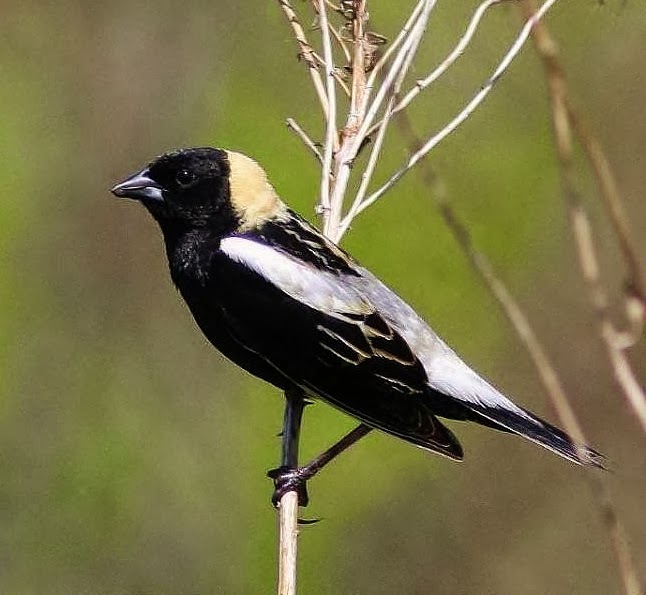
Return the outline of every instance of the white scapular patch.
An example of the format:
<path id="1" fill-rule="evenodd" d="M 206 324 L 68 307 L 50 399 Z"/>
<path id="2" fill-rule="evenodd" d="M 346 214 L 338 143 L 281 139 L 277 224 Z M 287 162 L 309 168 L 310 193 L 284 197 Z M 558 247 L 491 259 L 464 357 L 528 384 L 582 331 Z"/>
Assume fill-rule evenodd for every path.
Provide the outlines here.
<path id="1" fill-rule="evenodd" d="M 370 305 L 348 284 L 339 281 L 337 276 L 300 261 L 263 243 L 239 236 L 224 238 L 221 242 L 221 249 L 227 256 L 254 271 L 292 297 L 307 305 L 330 315 L 349 313 L 365 314 L 372 311 Z"/>

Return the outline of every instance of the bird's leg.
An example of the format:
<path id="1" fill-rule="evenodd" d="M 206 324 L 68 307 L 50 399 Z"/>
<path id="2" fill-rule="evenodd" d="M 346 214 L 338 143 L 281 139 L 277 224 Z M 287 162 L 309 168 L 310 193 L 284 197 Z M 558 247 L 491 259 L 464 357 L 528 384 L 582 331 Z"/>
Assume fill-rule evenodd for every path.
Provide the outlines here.
<path id="1" fill-rule="evenodd" d="M 285 391 L 285 405 L 282 436 L 281 464 L 278 468 L 270 470 L 267 474 L 274 482 L 275 489 L 272 498 L 273 505 L 277 506 L 284 494 L 290 491 L 297 491 L 299 504 L 303 506 L 307 505 L 308 499 L 306 484 L 298 475 L 298 456 L 300 432 L 303 410 L 307 403 L 301 389 L 290 389 Z"/>
<path id="2" fill-rule="evenodd" d="M 305 482 L 315 476 L 322 468 L 351 446 L 370 432 L 372 428 L 364 424 L 360 424 L 345 435 L 339 440 L 311 461 L 306 465 L 298 469 L 298 474 Z"/>
<path id="3" fill-rule="evenodd" d="M 274 479 L 276 490 L 272 499 L 275 506 L 277 502 L 276 497 L 278 493 L 278 501 L 285 492 L 296 488 L 299 492 L 299 505 L 306 506 L 308 501 L 306 487 L 306 482 L 319 472 L 326 465 L 352 445 L 366 435 L 373 429 L 368 426 L 360 423 L 358 426 L 344 436 L 338 441 L 303 467 L 292 468 L 289 470 L 278 469 L 270 472 L 270 476 Z M 281 490 L 279 482 L 284 482 L 290 488 Z M 300 498 L 303 494 L 304 498 Z"/>

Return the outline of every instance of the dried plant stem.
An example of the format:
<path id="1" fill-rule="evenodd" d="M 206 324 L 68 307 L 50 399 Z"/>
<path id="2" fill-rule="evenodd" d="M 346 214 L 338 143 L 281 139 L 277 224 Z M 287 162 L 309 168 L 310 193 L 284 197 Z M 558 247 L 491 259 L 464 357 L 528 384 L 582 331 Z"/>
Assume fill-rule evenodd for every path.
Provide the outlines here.
<path id="1" fill-rule="evenodd" d="M 421 92 L 433 83 L 452 66 L 463 53 L 473 38 L 484 15 L 487 10 L 494 5 L 513 0 L 485 0 L 477 8 L 467 28 L 455 47 L 441 63 L 438 67 L 433 70 L 429 75 L 422 79 L 417 80 L 414 87 L 401 99 L 397 102 L 396 106 L 392 109 L 392 115 L 396 114 L 407 107 L 414 98 Z M 371 135 L 380 127 L 381 121 L 372 126 L 367 134 Z"/>
<path id="2" fill-rule="evenodd" d="M 634 294 L 636 298 L 640 300 L 643 308 L 646 303 L 646 282 L 643 271 L 643 266 L 637 256 L 638 252 L 633 239 L 624 204 L 624 200 L 620 192 L 611 166 L 600 144 L 581 117 L 572 106 L 567 95 L 565 101 L 571 126 L 583 148 L 590 163 L 617 237 L 622 251 L 628 274 L 627 291 Z M 539 29 L 535 38 L 541 41 L 544 29 Z M 545 59 L 549 58 L 546 53 Z"/>
<path id="3" fill-rule="evenodd" d="M 601 335 L 616 378 L 646 433 L 646 397 L 635 377 L 620 340 L 620 334 L 615 329 L 610 317 L 607 292 L 602 282 L 589 217 L 577 189 L 573 160 L 571 117 L 574 112 L 569 103 L 565 73 L 558 58 L 557 46 L 544 23 L 538 23 L 532 35 L 537 52 L 542 59 L 549 93 L 555 142 L 564 195 L 567 205 L 582 274 L 590 292 L 591 299 L 600 320 Z M 595 158 L 590 160 L 609 209 L 634 286 L 640 284 L 641 276 L 622 202 L 609 165 L 597 143 L 587 134 L 584 144 Z M 603 522 L 609 534 L 613 545 L 626 595 L 640 595 L 642 591 L 637 572 L 624 531 L 615 511 L 606 481 L 600 475 L 590 473 L 591 484 L 601 508 Z M 533 0 L 525 0 L 519 5 L 525 14 L 532 12 L 534 8 Z"/>
<path id="4" fill-rule="evenodd" d="M 623 338 L 624 334 L 616 329 L 610 317 L 608 299 L 606 290 L 602 283 L 593 238 L 591 225 L 587 212 L 578 200 L 569 206 L 571 224 L 582 274 L 588 286 L 592 303 L 598 315 L 600 327 L 600 334 L 605 348 L 616 380 L 642 428 L 646 435 L 646 396 L 637 379 L 626 353 L 626 343 Z"/>
<path id="5" fill-rule="evenodd" d="M 406 164 L 396 171 L 392 175 L 386 182 L 363 201 L 356 210 L 357 215 L 379 199 L 396 184 L 399 180 L 436 146 L 447 137 L 474 112 L 483 101 L 520 51 L 528 38 L 532 29 L 549 9 L 555 4 L 556 0 L 546 0 L 541 7 L 530 15 L 518 36 L 493 73 L 482 87 L 458 114 L 436 134 L 432 136 L 411 156 Z"/>
<path id="6" fill-rule="evenodd" d="M 354 7 L 354 17 L 352 20 L 352 29 L 353 47 L 351 64 L 352 76 L 352 86 L 350 98 L 350 105 L 348 119 L 346 125 L 346 133 L 350 130 L 354 129 L 358 126 L 361 115 L 359 109 L 364 97 L 366 80 L 365 75 L 365 41 L 364 37 L 365 33 L 364 28 L 366 17 L 366 0 L 356 0 Z"/>
<path id="7" fill-rule="evenodd" d="M 279 526 L 279 570 L 278 595 L 296 595 L 298 524 L 298 494 L 294 491 L 289 491 L 280 499 Z"/>
<path id="8" fill-rule="evenodd" d="M 426 3 L 426 0 L 419 0 L 409 16 L 406 22 L 397 36 L 389 45 L 381 58 L 377 61 L 370 74 L 366 83 L 366 91 L 365 102 L 362 111 L 365 112 L 365 107 L 367 104 L 367 99 L 372 91 L 381 72 L 390 59 L 392 55 L 409 35 L 420 14 Z"/>
<path id="9" fill-rule="evenodd" d="M 339 7 L 324 0 L 312 0 L 312 5 L 318 15 L 324 56 L 319 57 L 309 43 L 289 0 L 279 0 L 279 4 L 288 18 L 315 85 L 324 113 L 326 124 L 319 206 L 324 233 L 334 241 L 338 241 L 356 216 L 385 194 L 397 181 L 431 150 L 449 135 L 476 110 L 525 44 L 532 28 L 558 0 L 544 0 L 539 9 L 531 14 L 498 66 L 483 86 L 453 120 L 427 141 L 386 183 L 366 197 L 371 179 L 383 145 L 388 124 L 394 114 L 405 107 L 454 63 L 469 45 L 486 11 L 493 6 L 508 0 L 484 0 L 477 8 L 463 35 L 444 61 L 430 75 L 419 81 L 400 101 L 398 94 L 402 83 L 409 70 L 437 0 L 421 0 L 416 4 L 404 26 L 391 45 L 366 76 L 367 50 L 365 24 L 367 19 L 366 0 L 353 0 L 346 29 L 352 31 L 352 41 L 347 43 L 330 23 L 328 11 L 339 12 Z M 332 36 L 346 59 L 350 56 L 349 110 L 345 126 L 337 131 L 337 112 L 336 87 L 339 82 L 334 60 Z M 377 136 L 357 194 L 348 211 L 343 215 L 344 202 L 353 165 L 360 150 L 374 131 Z M 383 80 L 374 93 L 377 77 L 385 70 Z M 325 70 L 325 83 L 318 69 L 320 62 Z"/>
<path id="10" fill-rule="evenodd" d="M 335 68 L 332 72 L 332 76 L 334 77 L 335 81 L 343 91 L 346 96 L 350 97 L 350 90 L 342 76 L 341 76 Z M 317 62 L 323 66 L 325 66 L 325 60 L 319 54 L 313 53 L 314 56 Z M 329 27 L 330 30 L 333 31 L 333 27 Z"/>
<path id="11" fill-rule="evenodd" d="M 354 213 L 341 219 L 343 205 L 353 163 L 367 137 L 367 132 L 383 104 L 387 100 L 386 112 L 391 111 L 396 91 L 401 85 L 402 80 L 411 64 L 424 32 L 431 12 L 436 4 L 436 0 L 424 0 L 419 11 L 415 10 L 415 19 L 409 19 L 406 26 L 412 25 L 406 38 L 402 42 L 390 67 L 374 98 L 370 103 L 368 90 L 375 80 L 365 80 L 365 68 L 358 74 L 358 68 L 352 67 L 358 82 L 352 89 L 358 91 L 356 100 L 351 106 L 349 117 L 342 135 L 343 143 L 336 157 L 337 172 L 332 200 L 335 217 L 331 225 L 324 231 L 337 243 L 348 228 L 361 201 L 356 199 L 350 211 Z M 359 197 L 365 193 L 384 138 L 386 122 L 382 128 L 360 186 Z M 363 59 L 363 54 L 358 56 Z"/>
<path id="12" fill-rule="evenodd" d="M 568 104 L 567 84 L 565 74 L 560 64 L 556 45 L 544 23 L 538 23 L 533 32 L 535 46 L 543 61 L 550 100 L 554 135 L 563 189 L 582 275 L 588 287 L 591 301 L 599 319 L 600 333 L 616 380 L 641 427 L 646 434 L 646 394 L 638 381 L 626 354 L 625 334 L 617 330 L 611 320 L 608 293 L 601 279 L 600 269 L 589 216 L 577 188 L 573 159 L 572 132 L 569 115 L 574 112 Z M 600 149 L 597 144 L 595 155 L 597 159 L 591 165 L 605 165 L 597 174 L 604 197 L 608 197 L 609 210 L 622 247 L 633 286 L 636 290 L 641 281 L 640 271 L 621 200 L 606 160 L 599 160 Z M 524 13 L 531 13 L 534 9 L 532 0 L 525 0 L 521 3 Z M 626 298 L 635 305 L 643 304 L 633 292 Z M 588 133 L 588 146 L 592 150 L 591 138 Z"/>
<path id="13" fill-rule="evenodd" d="M 487 287 L 502 309 L 530 356 L 557 416 L 568 433 L 579 447 L 587 443 L 583 430 L 569 401 L 555 368 L 532 327 L 527 317 L 502 281 L 496 274 L 491 264 L 485 255 L 477 250 L 473 244 L 469 231 L 456 214 L 448 200 L 444 189 L 433 169 L 424 161 L 419 171 L 435 200 L 443 220 L 451 232 L 476 272 L 484 281 Z M 405 112 L 396 120 L 412 147 L 419 143 Z"/>
<path id="14" fill-rule="evenodd" d="M 323 164 L 323 158 L 318 148 L 314 142 L 296 121 L 295 119 L 291 118 L 287 118 L 286 123 L 288 128 L 294 131 L 298 137 L 302 140 L 305 145 L 315 156 L 319 163 Z"/>
<path id="15" fill-rule="evenodd" d="M 308 68 L 311 79 L 324 113 L 327 114 L 328 108 L 327 103 L 327 99 L 323 82 L 317 64 L 312 47 L 308 41 L 300 22 L 289 0 L 277 0 L 280 6 L 288 20 L 300 49 L 301 55 Z"/>
<path id="16" fill-rule="evenodd" d="M 351 69 L 352 73 L 350 104 L 345 126 L 340 136 L 341 140 L 340 146 L 334 157 L 334 181 L 331 192 L 331 208 L 330 217 L 325 221 L 323 230 L 326 235 L 336 241 L 340 238 L 338 231 L 343 209 L 343 201 L 350 175 L 351 165 L 356 153 L 352 154 L 349 150 L 356 136 L 363 115 L 359 110 L 364 101 L 365 85 L 365 54 L 364 25 L 367 17 L 365 0 L 356 0 L 353 4 L 352 32 L 353 36 Z"/>
<path id="17" fill-rule="evenodd" d="M 325 0 L 309 0 L 318 20 L 322 51 L 319 55 L 308 41 L 290 0 L 277 0 L 289 22 L 322 108 L 325 124 L 325 139 L 321 150 L 293 119 L 287 123 L 322 165 L 319 208 L 325 235 L 338 242 L 355 217 L 391 189 L 399 179 L 464 122 L 478 108 L 523 47 L 531 34 L 545 62 L 561 171 L 581 267 L 600 321 L 601 333 L 618 383 L 646 432 L 646 399 L 624 351 L 640 334 L 644 316 L 646 288 L 621 198 L 605 156 L 570 105 L 553 44 L 540 20 L 558 0 L 542 0 L 538 10 L 530 0 L 516 0 L 527 20 L 495 70 L 459 113 L 437 133 L 420 142 L 414 135 L 405 111 L 411 102 L 435 82 L 460 58 L 471 42 L 489 8 L 510 0 L 481 0 L 455 47 L 433 71 L 400 97 L 401 87 L 411 66 L 437 0 L 418 0 L 401 30 L 382 56 L 369 67 L 371 52 L 366 30 L 368 0 L 353 0 L 338 4 Z M 433 187 L 442 216 L 472 264 L 502 308 L 529 353 L 559 419 L 579 449 L 587 441 L 553 365 L 521 308 L 496 274 L 486 257 L 474 248 L 468 231 L 455 215 L 428 166 L 421 171 Z M 619 333 L 610 319 L 607 292 L 601 281 L 589 220 L 577 193 L 573 168 L 570 126 L 575 129 L 592 164 L 622 250 L 628 273 L 626 309 L 630 330 Z M 640 589 L 630 551 L 603 477 L 591 471 L 587 474 L 600 507 L 604 523 L 614 546 L 627 595 L 636 595 Z M 279 593 L 291 594 L 295 591 L 298 496 L 290 491 L 280 502 L 280 564 Z M 407 161 L 378 189 L 368 192 L 393 116 L 399 112 L 398 122 L 416 147 Z M 373 145 L 360 179 L 358 191 L 344 215 L 344 203 L 357 155 L 370 139 Z M 348 64 L 349 78 L 342 78 L 342 69 L 335 66 L 335 53 Z M 347 102 L 345 125 L 339 128 L 342 107 Z M 342 27 L 336 28 L 330 19 L 344 19 Z M 337 89 L 342 93 L 337 102 Z"/>
<path id="18" fill-rule="evenodd" d="M 326 76 L 326 96 L 328 107 L 326 122 L 326 128 L 320 191 L 320 201 L 319 205 L 323 220 L 324 230 L 329 228 L 333 215 L 330 194 L 330 178 L 332 174 L 332 160 L 337 143 L 336 116 L 336 94 L 334 74 L 335 69 L 332 52 L 332 47 L 327 17 L 327 8 L 324 0 L 319 0 L 318 9 L 322 35 Z"/>
<path id="19" fill-rule="evenodd" d="M 616 557 L 620 575 L 623 583 L 625 595 L 644 595 L 623 524 L 619 520 L 607 483 L 598 471 L 588 472 L 589 483 L 599 505 L 602 521 L 609 534 L 610 539 Z"/>
<path id="20" fill-rule="evenodd" d="M 403 57 L 401 67 L 392 85 L 389 98 L 376 136 L 374 140 L 368 162 L 361 176 L 361 182 L 353 203 L 343 220 L 339 223 L 338 234 L 339 239 L 346 232 L 352 220 L 358 212 L 366 194 L 380 155 L 383 145 L 387 128 L 391 121 L 391 117 L 397 97 L 400 91 L 405 76 L 409 69 L 423 36 L 430 13 L 434 5 L 433 1 L 425 4 L 425 8 L 411 33 L 412 43 Z"/>
<path id="21" fill-rule="evenodd" d="M 296 595 L 297 567 L 298 521 L 299 493 L 294 489 L 283 493 L 278 503 L 279 515 L 279 552 L 278 595 Z M 285 408 L 282 433 L 281 465 L 277 471 L 285 469 L 294 469 L 298 467 L 300 432 L 303 412 L 306 404 L 304 393 L 299 389 L 290 389 L 285 391 Z"/>
<path id="22" fill-rule="evenodd" d="M 330 24 L 328 24 L 331 35 L 332 35 L 337 43 L 338 47 L 340 47 L 344 55 L 346 62 L 350 63 L 352 61 L 352 57 L 347 45 L 345 41 L 337 30 Z"/>

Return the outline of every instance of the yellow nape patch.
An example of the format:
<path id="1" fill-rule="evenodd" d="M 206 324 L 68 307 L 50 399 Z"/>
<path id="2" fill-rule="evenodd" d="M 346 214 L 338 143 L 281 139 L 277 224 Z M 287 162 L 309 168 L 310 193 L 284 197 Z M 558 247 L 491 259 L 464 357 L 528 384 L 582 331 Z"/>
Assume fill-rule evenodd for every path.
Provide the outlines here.
<path id="1" fill-rule="evenodd" d="M 264 222 L 282 213 L 286 208 L 267 179 L 265 171 L 252 159 L 240 153 L 227 151 L 230 168 L 230 174 L 229 178 L 231 203 L 241 221 L 241 231 L 258 227 Z"/>

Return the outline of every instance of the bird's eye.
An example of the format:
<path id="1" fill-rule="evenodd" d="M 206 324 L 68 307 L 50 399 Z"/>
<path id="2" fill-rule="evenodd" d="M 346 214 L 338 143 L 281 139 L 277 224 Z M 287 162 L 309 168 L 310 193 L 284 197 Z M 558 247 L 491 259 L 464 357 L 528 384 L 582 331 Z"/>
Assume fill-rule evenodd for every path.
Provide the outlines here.
<path id="1" fill-rule="evenodd" d="M 179 186 L 183 188 L 190 186 L 194 182 L 195 178 L 195 174 L 187 170 L 180 170 L 176 175 L 176 181 Z"/>

